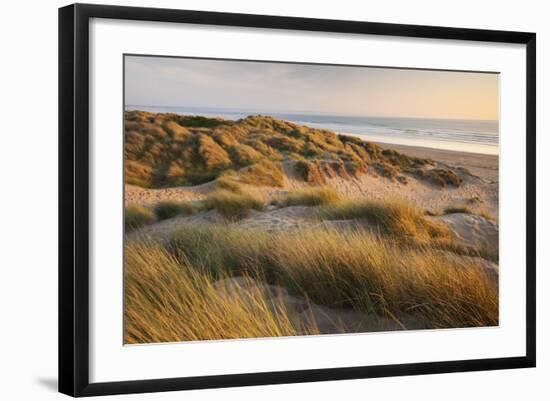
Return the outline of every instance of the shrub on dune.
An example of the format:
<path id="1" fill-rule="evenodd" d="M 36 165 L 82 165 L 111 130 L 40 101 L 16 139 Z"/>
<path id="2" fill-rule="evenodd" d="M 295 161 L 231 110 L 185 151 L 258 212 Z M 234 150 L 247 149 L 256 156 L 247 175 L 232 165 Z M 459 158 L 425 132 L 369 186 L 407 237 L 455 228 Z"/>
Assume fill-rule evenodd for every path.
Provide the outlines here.
<path id="1" fill-rule="evenodd" d="M 315 185 L 325 185 L 327 180 L 325 175 L 322 170 L 319 162 L 310 161 L 306 160 L 297 160 L 294 166 L 295 170 L 299 177 L 310 184 Z"/>
<path id="2" fill-rule="evenodd" d="M 216 186 L 217 189 L 226 190 L 230 192 L 237 193 L 242 193 L 243 189 L 239 182 L 235 180 L 235 178 L 228 175 L 225 175 L 218 177 L 215 182 Z"/>
<path id="3" fill-rule="evenodd" d="M 245 144 L 238 144 L 232 148 L 230 153 L 233 161 L 237 166 L 247 166 L 261 160 L 264 156 L 252 147 Z"/>
<path id="4" fill-rule="evenodd" d="M 314 187 L 300 190 L 291 191 L 278 202 L 281 206 L 296 206 L 300 205 L 305 206 L 314 206 L 334 204 L 342 200 L 340 194 L 330 187 Z"/>
<path id="5" fill-rule="evenodd" d="M 222 124 L 223 124 L 223 120 L 216 118 L 212 118 L 200 116 L 182 116 L 173 114 L 172 116 L 181 126 L 190 127 L 203 127 L 214 128 Z"/>
<path id="6" fill-rule="evenodd" d="M 180 202 L 164 201 L 156 204 L 154 208 L 154 213 L 158 220 L 163 220 L 175 217 L 181 215 L 187 215 L 192 214 L 196 212 L 196 207 L 190 202 Z"/>
<path id="7" fill-rule="evenodd" d="M 168 132 L 175 141 L 183 141 L 187 139 L 192 135 L 188 129 L 184 127 L 173 121 L 166 121 L 164 124 L 164 128 L 166 132 Z"/>
<path id="8" fill-rule="evenodd" d="M 148 209 L 144 207 L 138 206 L 130 206 L 125 208 L 125 215 L 124 213 L 125 221 L 125 230 L 128 231 L 136 229 L 144 225 L 152 223 L 155 219 L 153 213 Z"/>
<path id="9" fill-rule="evenodd" d="M 222 216 L 233 219 L 245 218 L 250 212 L 250 210 L 261 210 L 264 205 L 262 201 L 253 195 L 245 193 L 236 193 L 225 190 L 217 190 L 210 193 L 203 202 L 204 206 L 207 210 L 216 209 Z"/>
<path id="10" fill-rule="evenodd" d="M 152 168 L 134 161 L 126 159 L 124 164 L 124 168 L 125 184 L 135 185 L 143 187 L 149 187 L 152 182 L 154 173 Z"/>
<path id="11" fill-rule="evenodd" d="M 463 181 L 456 173 L 451 170 L 447 169 L 432 169 L 426 171 L 427 176 L 432 182 L 441 187 L 452 186 L 459 188 Z"/>
<path id="12" fill-rule="evenodd" d="M 274 160 L 280 160 L 283 158 L 279 152 L 264 142 L 257 138 L 252 137 L 247 139 L 246 144 L 253 148 L 265 157 Z"/>
<path id="13" fill-rule="evenodd" d="M 240 174 L 241 181 L 249 184 L 263 186 L 267 186 L 282 187 L 284 184 L 284 175 L 280 163 L 270 161 L 270 160 L 265 159 L 244 169 Z"/>
<path id="14" fill-rule="evenodd" d="M 227 152 L 219 145 L 209 136 L 201 134 L 198 138 L 198 152 L 200 156 L 203 163 L 207 170 L 222 170 L 227 167 L 231 165 L 231 160 Z"/>
<path id="15" fill-rule="evenodd" d="M 376 165 L 376 166 L 378 170 L 381 175 L 392 180 L 394 180 L 398 177 L 399 173 L 399 169 L 390 164 L 386 163 L 380 163 Z"/>
<path id="16" fill-rule="evenodd" d="M 368 223 L 377 227 L 384 234 L 390 235 L 398 238 L 409 239 L 421 242 L 436 240 L 447 242 L 450 244 L 452 240 L 451 232 L 446 225 L 427 219 L 425 213 L 413 206 L 403 201 L 396 200 L 384 201 L 362 200 L 355 201 L 346 201 L 326 206 L 319 211 L 319 218 L 329 220 L 366 219 Z"/>

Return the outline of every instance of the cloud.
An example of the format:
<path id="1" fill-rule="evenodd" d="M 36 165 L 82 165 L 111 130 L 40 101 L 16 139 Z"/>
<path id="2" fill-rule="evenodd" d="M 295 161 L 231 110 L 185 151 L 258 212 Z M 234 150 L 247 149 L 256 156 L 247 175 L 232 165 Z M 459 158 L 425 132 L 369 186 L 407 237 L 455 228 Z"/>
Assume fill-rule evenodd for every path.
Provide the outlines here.
<path id="1" fill-rule="evenodd" d="M 225 108 L 255 111 L 313 112 L 339 114 L 409 116 L 413 117 L 494 118 L 498 115 L 498 75 L 488 74 L 337 66 L 330 65 L 181 58 L 127 56 L 125 61 L 126 93 L 127 104 L 144 105 L 219 108 Z"/>

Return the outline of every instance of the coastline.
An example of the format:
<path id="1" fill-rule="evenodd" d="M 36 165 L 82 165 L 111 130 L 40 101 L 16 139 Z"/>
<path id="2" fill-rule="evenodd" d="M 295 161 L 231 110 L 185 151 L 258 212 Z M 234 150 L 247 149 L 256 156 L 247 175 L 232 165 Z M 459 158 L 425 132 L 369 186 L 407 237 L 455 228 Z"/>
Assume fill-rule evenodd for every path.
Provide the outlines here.
<path id="1" fill-rule="evenodd" d="M 462 167 L 483 178 L 492 182 L 498 182 L 499 174 L 499 156 L 486 154 L 434 148 L 386 143 L 382 142 L 374 142 L 384 148 L 392 149 L 409 156 L 425 158 L 430 158 L 440 162 L 458 167 Z"/>
<path id="2" fill-rule="evenodd" d="M 439 213 L 447 208 L 466 208 L 476 213 L 487 213 L 493 216 L 499 216 L 499 156 L 494 155 L 456 150 L 388 143 L 384 140 L 375 141 L 373 136 L 365 135 L 352 135 L 337 132 L 341 135 L 359 139 L 363 142 L 378 143 L 382 149 L 393 150 L 408 158 L 431 159 L 434 167 L 443 172 L 450 171 L 460 176 L 461 185 L 438 185 L 402 170 L 391 161 L 389 169 L 393 176 L 380 175 L 380 166 L 366 169 L 364 173 L 352 176 L 341 174 L 334 170 L 313 171 L 313 179 L 317 173 L 319 182 L 334 189 L 342 196 L 348 199 L 370 199 L 375 200 L 402 199 L 418 207 L 432 212 Z M 217 188 L 213 179 L 189 185 L 172 185 L 160 186 L 156 189 L 143 187 L 139 184 L 125 186 L 125 204 L 150 205 L 165 201 L 181 202 L 185 201 L 200 202 Z M 278 185 L 272 186 L 241 182 L 242 189 L 268 203 L 275 198 L 283 196 L 290 191 L 301 190 L 311 186 L 310 182 L 297 174 L 295 165 L 296 161 L 291 158 L 281 161 L 282 170 Z M 271 117 L 263 117 L 255 116 L 233 124 L 241 125 L 246 133 L 263 123 L 267 133 L 252 140 L 263 143 L 269 140 L 269 128 L 277 124 L 286 129 L 285 122 Z M 210 144 L 209 154 L 217 153 L 218 159 L 230 164 L 234 162 L 225 149 L 212 140 L 205 145 Z M 306 126 L 301 126 L 303 130 L 310 132 L 323 144 L 322 135 L 324 131 Z M 387 163 L 392 154 L 381 152 L 380 157 L 385 160 L 376 163 Z M 198 167 L 188 163 L 182 171 L 191 171 Z M 304 144 L 304 138 L 291 141 L 289 145 Z M 281 134 L 273 133 L 274 138 L 280 138 L 273 146 L 280 146 Z M 185 128 L 181 128 L 181 135 L 193 135 Z M 230 142 L 223 145 L 232 149 L 235 145 Z M 134 120 L 128 123 L 134 126 L 140 123 Z M 432 145 L 440 145 L 440 142 L 432 141 Z M 406 174 L 398 180 L 398 174 Z"/>
<path id="3" fill-rule="evenodd" d="M 493 156 L 499 156 L 499 150 L 498 146 L 494 146 L 475 143 L 470 143 L 450 142 L 433 140 L 431 141 L 425 138 L 413 139 L 401 137 L 392 142 L 390 137 L 382 135 L 370 134 L 358 134 L 341 131 L 334 131 L 341 135 L 355 137 L 365 141 L 379 143 L 388 146 L 395 146 L 393 145 L 417 148 L 423 148 L 456 152 Z"/>
<path id="4" fill-rule="evenodd" d="M 311 128 L 331 131 L 343 135 L 355 137 L 371 142 L 417 147 L 422 147 L 491 155 L 498 155 L 499 150 L 497 146 L 486 143 L 467 140 L 464 135 L 472 139 L 479 135 L 484 136 L 488 135 L 479 127 L 457 127 L 455 122 L 488 122 L 484 120 L 439 119 L 421 118 L 391 117 L 363 116 L 302 113 L 266 112 L 211 111 L 191 110 L 183 108 L 168 108 L 153 106 L 133 106 L 127 105 L 124 110 L 129 111 L 141 110 L 156 113 L 173 113 L 183 116 L 200 116 L 210 118 L 218 118 L 233 122 L 253 116 L 260 115 Z M 416 121 L 438 121 L 434 127 L 414 128 Z M 392 121 L 402 121 L 404 120 L 413 124 L 409 127 L 398 124 L 394 127 L 390 125 Z M 448 121 L 450 125 L 442 132 L 441 121 Z M 377 126 L 368 125 L 383 119 L 384 124 Z M 408 133 L 409 129 L 419 134 L 411 137 Z"/>

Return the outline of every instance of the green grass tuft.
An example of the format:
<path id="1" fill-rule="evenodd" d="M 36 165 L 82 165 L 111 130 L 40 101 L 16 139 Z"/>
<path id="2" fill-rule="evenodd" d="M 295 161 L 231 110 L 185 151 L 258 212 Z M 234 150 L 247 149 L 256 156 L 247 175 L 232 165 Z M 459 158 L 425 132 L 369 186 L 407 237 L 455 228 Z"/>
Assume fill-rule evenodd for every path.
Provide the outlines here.
<path id="1" fill-rule="evenodd" d="M 147 224 L 151 224 L 155 219 L 154 214 L 148 209 L 144 207 L 138 206 L 130 206 L 125 208 L 125 215 L 124 213 L 125 221 L 125 231 L 129 231 L 134 230 L 142 226 Z"/>
<path id="2" fill-rule="evenodd" d="M 415 242 L 428 242 L 432 240 L 437 240 L 452 243 L 452 238 L 451 233 L 447 226 L 441 223 L 427 219 L 425 213 L 409 204 L 403 201 L 397 200 L 387 201 L 359 200 L 357 201 L 346 201 L 326 206 L 320 209 L 319 214 L 320 219 L 331 220 L 366 219 L 370 225 L 374 225 L 379 228 L 382 233 L 388 235 L 401 239 L 409 239 Z"/>
<path id="3" fill-rule="evenodd" d="M 334 204 L 341 201 L 341 195 L 333 189 L 329 187 L 315 187 L 292 191 L 291 191 L 279 201 L 277 203 L 281 206 L 296 206 L 300 205 L 307 206 L 314 206 Z"/>
<path id="4" fill-rule="evenodd" d="M 261 200 L 250 194 L 244 193 L 235 193 L 225 190 L 217 190 L 210 193 L 203 202 L 204 206 L 207 210 L 215 209 L 224 217 L 232 219 L 240 219 L 248 216 L 251 210 L 263 210 L 264 204 Z"/>
<path id="5" fill-rule="evenodd" d="M 197 211 L 195 206 L 190 202 L 178 202 L 164 201 L 157 203 L 154 207 L 154 213 L 158 220 L 163 220 L 172 218 L 181 215 L 188 215 L 193 214 Z"/>

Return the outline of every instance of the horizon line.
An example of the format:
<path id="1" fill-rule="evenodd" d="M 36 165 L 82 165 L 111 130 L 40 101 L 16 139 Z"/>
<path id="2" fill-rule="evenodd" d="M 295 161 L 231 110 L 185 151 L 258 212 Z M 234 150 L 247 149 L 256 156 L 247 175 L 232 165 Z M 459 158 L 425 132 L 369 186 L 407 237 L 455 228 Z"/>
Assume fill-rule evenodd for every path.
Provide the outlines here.
<path id="1" fill-rule="evenodd" d="M 300 111 L 280 111 L 272 110 L 268 111 L 255 109 L 249 109 L 245 110 L 220 107 L 183 106 L 150 105 L 136 104 L 125 104 L 123 108 L 132 107 L 143 107 L 181 109 L 199 109 L 217 111 L 226 111 L 232 113 L 260 113 L 258 115 L 267 115 L 271 113 L 278 114 L 284 114 L 295 115 L 306 114 L 320 116 L 364 117 L 369 118 L 390 118 L 418 120 L 440 120 L 463 121 L 477 121 L 500 122 L 500 119 L 459 118 L 437 117 L 413 117 L 403 116 L 381 115 L 357 114 L 338 113 L 326 112 Z"/>

